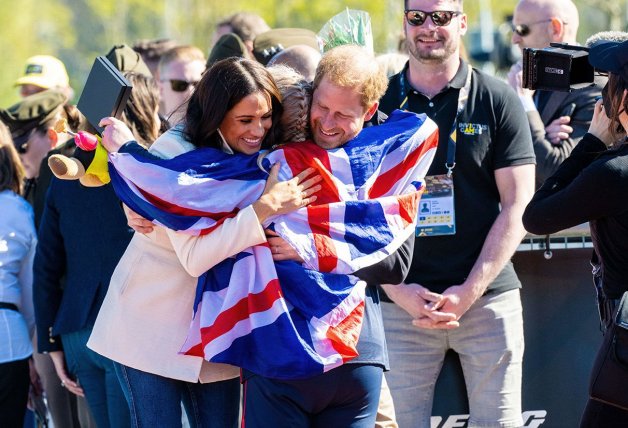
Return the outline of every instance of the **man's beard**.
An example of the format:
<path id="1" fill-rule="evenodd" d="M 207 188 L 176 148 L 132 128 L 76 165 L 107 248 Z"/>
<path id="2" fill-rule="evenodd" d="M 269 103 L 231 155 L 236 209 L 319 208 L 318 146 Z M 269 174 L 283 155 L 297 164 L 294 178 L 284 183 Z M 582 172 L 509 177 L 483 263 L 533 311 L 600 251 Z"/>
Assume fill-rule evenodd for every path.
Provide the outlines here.
<path id="1" fill-rule="evenodd" d="M 434 50 L 432 49 L 421 49 L 417 46 L 415 41 L 410 39 L 406 39 L 406 43 L 408 51 L 412 57 L 414 57 L 418 62 L 425 63 L 440 63 L 444 62 L 456 52 L 457 46 L 453 39 L 446 40 L 440 48 Z"/>

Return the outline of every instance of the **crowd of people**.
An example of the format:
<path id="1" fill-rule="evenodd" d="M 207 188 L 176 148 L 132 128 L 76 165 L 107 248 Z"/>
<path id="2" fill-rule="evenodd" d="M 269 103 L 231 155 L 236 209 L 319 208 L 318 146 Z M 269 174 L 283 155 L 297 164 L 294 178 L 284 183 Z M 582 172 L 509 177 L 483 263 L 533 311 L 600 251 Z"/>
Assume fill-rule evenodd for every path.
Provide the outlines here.
<path id="1" fill-rule="evenodd" d="M 218 22 L 207 58 L 200 48 L 165 39 L 115 46 L 105 55 L 134 87 L 122 115 L 90 123 L 70 101 L 74 95 L 63 63 L 50 55 L 33 55 L 16 83 L 23 100 L 0 110 L 0 427 L 29 427 L 27 407 L 57 427 L 299 427 L 429 427 L 436 383 L 449 350 L 458 354 L 467 391 L 470 427 L 523 427 L 521 394 L 524 345 L 521 286 L 511 259 L 526 233 L 548 234 L 590 221 L 594 274 L 605 334 L 610 334 L 619 302 L 628 288 L 628 230 L 626 134 L 628 130 L 628 33 L 604 32 L 587 39 L 588 59 L 597 72 L 591 86 L 571 92 L 526 89 L 522 84 L 522 64 L 514 64 L 505 82 L 476 69 L 466 59 L 461 45 L 468 26 L 462 0 L 404 0 L 404 52 L 377 57 L 364 47 L 349 43 L 320 53 L 315 34 L 306 29 L 271 29 L 258 15 L 240 12 Z M 551 43 L 577 44 L 579 13 L 572 0 L 519 0 L 512 16 L 512 42 L 522 48 L 545 48 Z M 77 132 L 93 132 L 102 127 L 102 146 L 109 152 L 111 183 L 95 183 L 54 174 L 48 164 L 57 156 L 73 156 Z M 628 410 L 591 398 L 583 411 L 581 427 L 627 427 Z M 418 198 L 422 191 L 425 203 L 449 209 L 437 228 L 418 222 Z M 278 353 L 294 334 L 294 359 Z"/>

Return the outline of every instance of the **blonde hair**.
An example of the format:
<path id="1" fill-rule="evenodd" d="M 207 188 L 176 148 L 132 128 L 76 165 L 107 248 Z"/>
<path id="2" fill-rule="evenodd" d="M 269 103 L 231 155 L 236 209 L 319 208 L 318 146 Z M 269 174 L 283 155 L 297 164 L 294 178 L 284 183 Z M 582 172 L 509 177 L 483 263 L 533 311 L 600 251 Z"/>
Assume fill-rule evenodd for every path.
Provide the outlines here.
<path id="1" fill-rule="evenodd" d="M 312 86 L 300 73 L 289 67 L 282 65 L 275 65 L 268 68 L 282 96 L 283 113 L 280 118 L 280 122 L 282 134 L 282 142 L 284 143 L 305 141 L 310 138 L 309 117 L 309 112 L 312 95 Z"/>
<path id="2" fill-rule="evenodd" d="M 177 46 L 167 51 L 160 59 L 158 67 L 160 74 L 166 66 L 175 61 L 182 61 L 187 62 L 200 61 L 205 63 L 206 59 L 202 51 L 198 47 L 190 45 L 184 45 L 180 46 Z"/>
<path id="3" fill-rule="evenodd" d="M 5 124 L 0 121 L 0 191 L 10 190 L 17 194 L 21 194 L 24 175 L 24 171 L 17 152 L 15 148 L 9 131 Z"/>
<path id="4" fill-rule="evenodd" d="M 330 82 L 337 86 L 354 89 L 360 93 L 362 106 L 368 109 L 384 95 L 388 85 L 388 80 L 384 71 L 380 68 L 373 55 L 365 48 L 355 45 L 343 45 L 332 49 L 324 54 L 317 68 L 313 86 L 314 92 L 323 78 L 327 78 Z"/>

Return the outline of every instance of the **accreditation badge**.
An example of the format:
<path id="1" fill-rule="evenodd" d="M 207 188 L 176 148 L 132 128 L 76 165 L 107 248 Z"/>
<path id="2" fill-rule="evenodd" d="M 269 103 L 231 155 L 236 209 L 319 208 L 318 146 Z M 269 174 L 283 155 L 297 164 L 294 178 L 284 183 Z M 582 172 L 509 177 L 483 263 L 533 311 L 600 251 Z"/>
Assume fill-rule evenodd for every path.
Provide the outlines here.
<path id="1" fill-rule="evenodd" d="M 416 228 L 416 237 L 429 236 L 452 235 L 456 233 L 455 224 L 454 195 L 453 176 L 443 175 L 426 176 L 426 189 L 421 198 L 419 203 L 417 227 Z"/>

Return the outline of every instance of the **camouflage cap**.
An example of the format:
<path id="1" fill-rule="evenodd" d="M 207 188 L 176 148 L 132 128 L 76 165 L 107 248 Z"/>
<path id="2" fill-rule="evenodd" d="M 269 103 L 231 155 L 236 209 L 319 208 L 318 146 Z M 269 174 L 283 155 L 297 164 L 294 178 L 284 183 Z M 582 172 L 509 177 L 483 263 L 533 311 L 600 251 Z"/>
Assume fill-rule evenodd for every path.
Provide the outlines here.
<path id="1" fill-rule="evenodd" d="M 211 50 L 206 64 L 206 68 L 211 67 L 215 62 L 232 57 L 236 57 L 247 58 L 247 49 L 244 43 L 240 37 L 234 33 L 227 33 L 220 37 Z"/>
<path id="2" fill-rule="evenodd" d="M 21 147 L 30 136 L 31 131 L 55 118 L 59 107 L 66 103 L 67 99 L 61 91 L 53 89 L 49 89 L 24 98 L 19 102 L 8 108 L 4 109 L 0 109 L 0 120 L 6 124 L 10 131 L 16 147 Z"/>
<path id="3" fill-rule="evenodd" d="M 127 45 L 124 44 L 120 45 L 115 45 L 105 57 L 121 72 L 134 72 L 149 77 L 153 77 L 148 67 L 143 60 L 140 54 Z"/>

